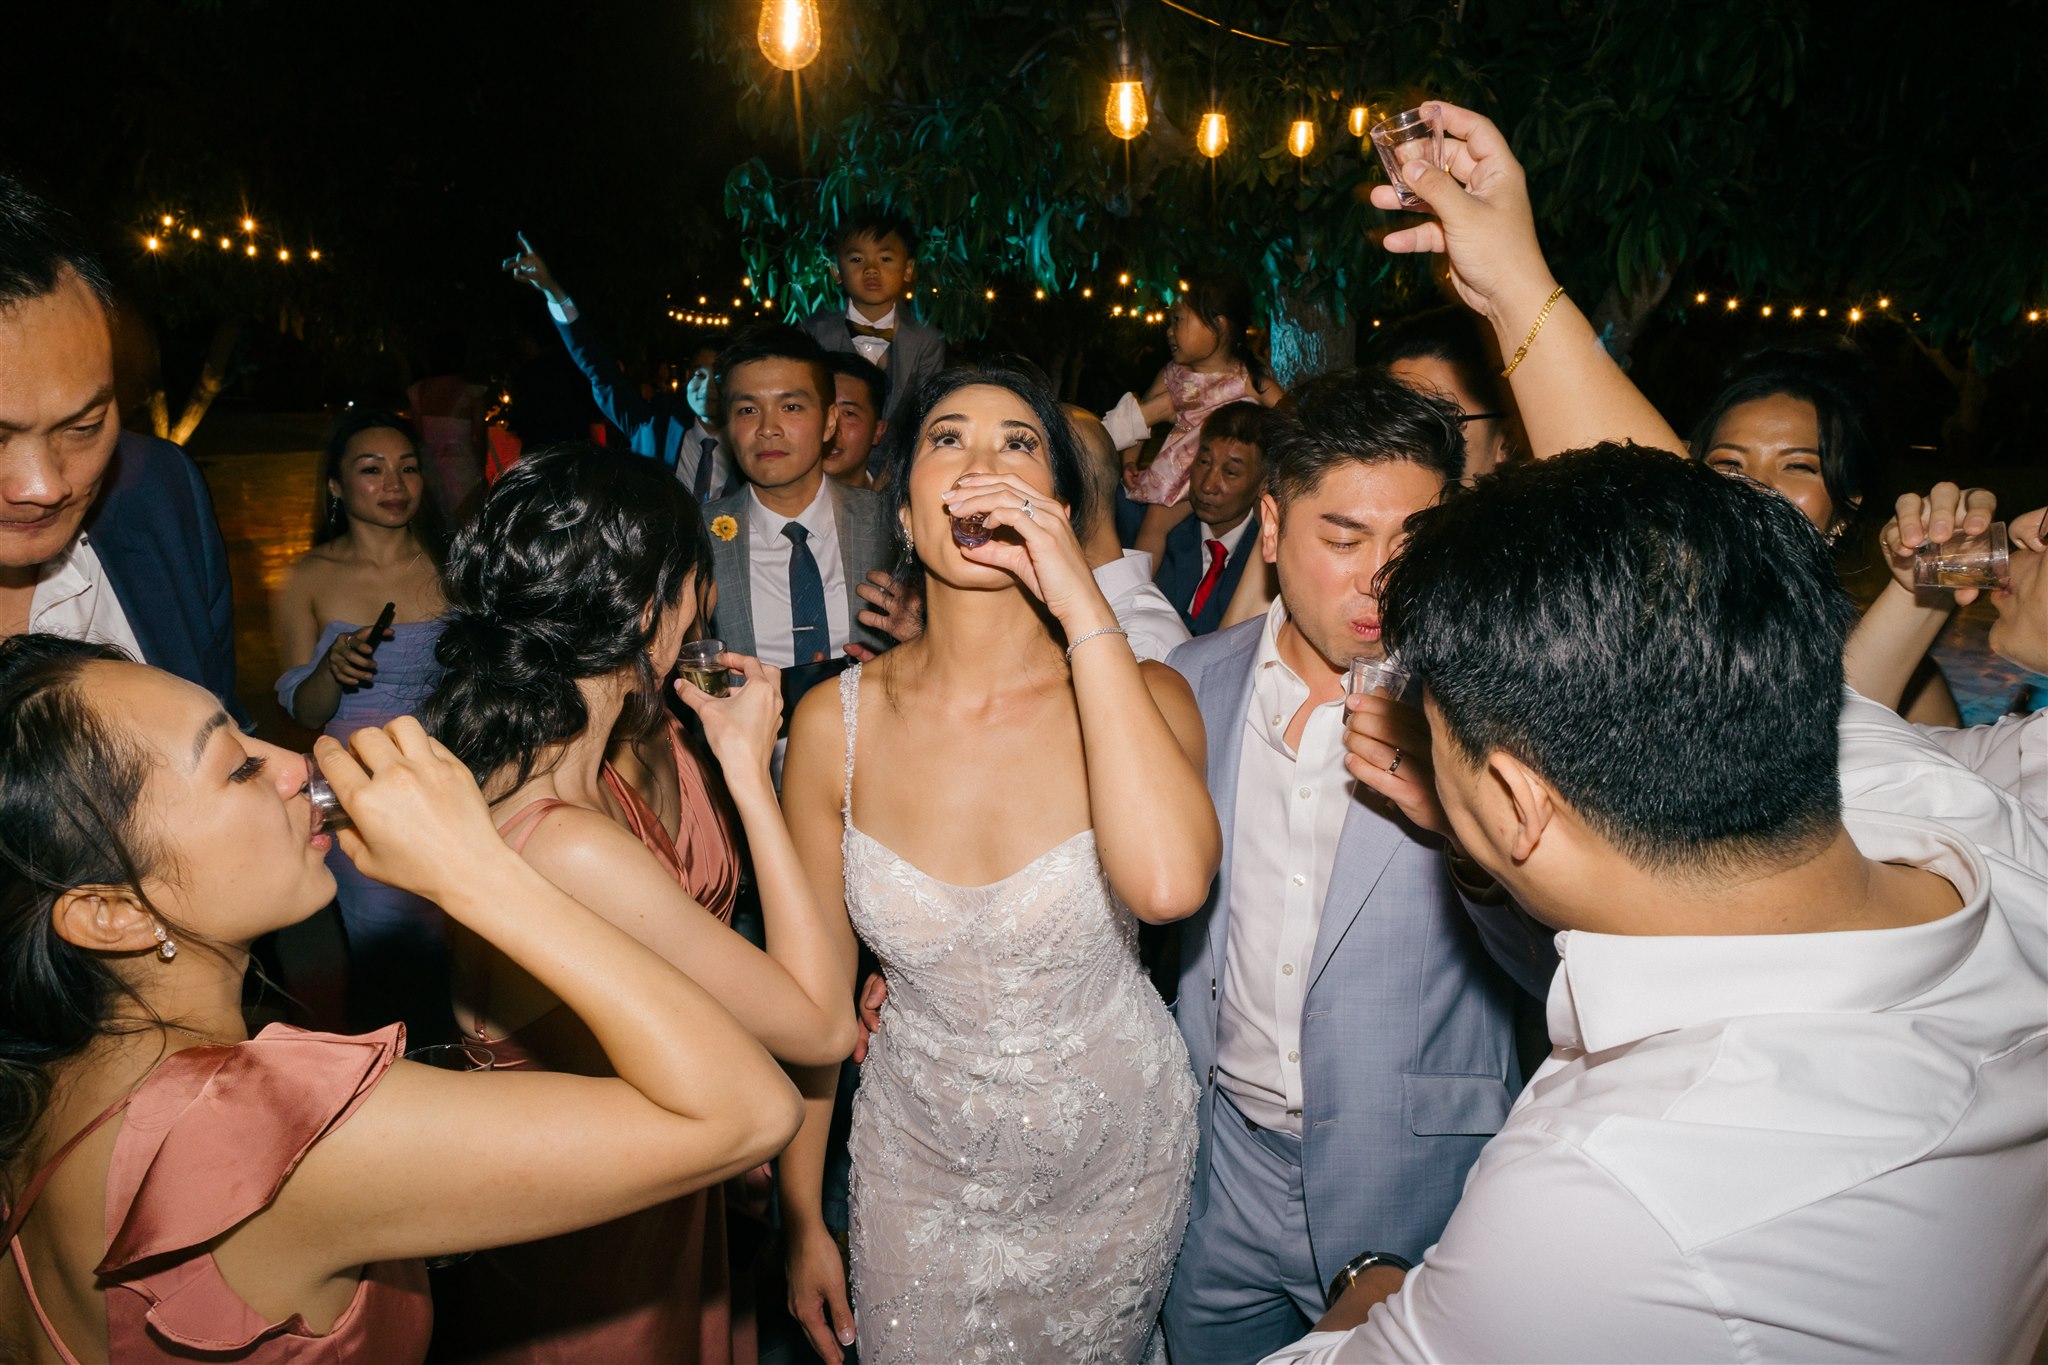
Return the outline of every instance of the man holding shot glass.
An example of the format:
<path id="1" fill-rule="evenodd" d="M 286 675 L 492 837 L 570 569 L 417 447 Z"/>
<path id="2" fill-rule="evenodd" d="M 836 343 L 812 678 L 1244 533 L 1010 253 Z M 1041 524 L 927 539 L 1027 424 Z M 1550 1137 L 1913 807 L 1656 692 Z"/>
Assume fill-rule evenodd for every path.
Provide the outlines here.
<path id="1" fill-rule="evenodd" d="M 1176 1016 L 1202 1089 L 1199 1150 L 1188 1232 L 1162 1317 L 1175 1365 L 1248 1362 L 1293 1340 L 1325 1311 L 1332 1281 L 1419 1258 L 1449 1218 L 1466 1172 L 1521 1086 L 1513 1028 L 1517 984 L 1540 996 L 1556 963 L 1547 933 L 1506 902 L 1489 877 L 1456 861 L 1430 781 L 1428 731 L 1380 646 L 1376 575 L 1401 545 L 1408 517 L 1434 503 L 1463 475 L 1465 452 L 1456 410 L 1383 374 L 1336 373 L 1301 387 L 1295 412 L 1276 416 L 1266 444 L 1267 483 L 1258 518 L 1261 554 L 1277 570 L 1280 598 L 1257 618 L 1190 642 L 1168 658 L 1192 683 L 1209 737 L 1208 782 L 1227 839 L 1222 867 L 1206 907 L 1184 923 Z"/>

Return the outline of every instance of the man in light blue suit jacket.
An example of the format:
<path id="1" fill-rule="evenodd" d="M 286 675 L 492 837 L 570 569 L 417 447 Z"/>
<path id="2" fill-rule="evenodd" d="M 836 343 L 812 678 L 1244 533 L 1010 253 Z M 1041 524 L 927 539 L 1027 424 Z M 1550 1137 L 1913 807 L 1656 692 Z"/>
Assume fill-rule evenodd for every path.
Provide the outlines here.
<path id="1" fill-rule="evenodd" d="M 1405 518 L 1436 500 L 1463 470 L 1463 441 L 1453 412 L 1382 377 L 1342 373 L 1305 385 L 1268 445 L 1269 481 L 1260 516 L 1263 553 L 1278 565 L 1282 597 L 1266 616 L 1182 646 L 1169 660 L 1192 684 L 1209 734 L 1209 782 L 1227 842 L 1210 903 L 1183 926 L 1177 1015 L 1201 1089 L 1201 1141 L 1187 1238 L 1163 1316 L 1174 1365 L 1254 1361 L 1296 1339 L 1325 1309 L 1325 1287 L 1359 1254 L 1373 1251 L 1417 1262 L 1448 1221 L 1469 1167 L 1504 1120 L 1521 1079 L 1513 1037 L 1517 985 L 1540 998 L 1555 964 L 1547 930 L 1519 912 L 1476 867 L 1450 857 L 1428 775 L 1426 730 L 1417 714 L 1402 722 L 1409 749 L 1369 789 L 1348 769 L 1343 674 L 1352 657 L 1379 654 L 1375 574 L 1398 548 Z M 1350 726 L 1364 730 L 1402 709 L 1379 705 Z"/>

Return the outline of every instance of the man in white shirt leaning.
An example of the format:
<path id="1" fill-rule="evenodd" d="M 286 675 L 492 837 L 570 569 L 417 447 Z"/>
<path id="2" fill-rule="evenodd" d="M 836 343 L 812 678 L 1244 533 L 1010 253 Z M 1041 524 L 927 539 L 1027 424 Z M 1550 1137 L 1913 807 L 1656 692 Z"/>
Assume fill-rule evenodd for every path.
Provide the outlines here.
<path id="1" fill-rule="evenodd" d="M 1843 804 L 1837 740 L 1842 643 L 1853 617 L 1821 540 L 1782 498 L 1661 452 L 1604 444 L 1498 474 L 1419 518 L 1384 585 L 1386 639 L 1426 687 L 1436 788 L 1462 845 L 1533 914 L 1561 931 L 1548 1015 L 1555 1049 L 1471 1172 L 1457 1211 L 1419 1268 L 1364 1257 L 1318 1332 L 1269 1362 L 1472 1360 L 2026 1360 L 2048 1316 L 2048 1039 L 2048 882 L 2002 850 L 1925 818 Z"/>

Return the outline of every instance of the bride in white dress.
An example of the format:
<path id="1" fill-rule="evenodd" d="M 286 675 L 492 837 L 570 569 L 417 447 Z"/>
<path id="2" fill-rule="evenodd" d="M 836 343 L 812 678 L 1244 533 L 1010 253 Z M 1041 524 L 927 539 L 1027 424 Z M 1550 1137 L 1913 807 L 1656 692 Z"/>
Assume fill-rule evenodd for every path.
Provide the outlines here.
<path id="1" fill-rule="evenodd" d="M 1086 563 L 1067 508 L 1080 499 L 1081 455 L 1050 393 L 1022 372 L 946 372 L 917 394 L 892 445 L 900 522 L 925 573 L 925 633 L 806 697 L 793 724 L 783 795 L 794 835 L 821 895 L 843 895 L 855 927 L 880 959 L 890 993 L 863 1070 L 852 1118 L 852 1302 L 862 1365 L 967 1361 L 1134 1361 L 1143 1359 L 1183 1232 L 1195 1149 L 1195 1087 L 1177 1030 L 1136 959 L 1136 923 L 1179 920 L 1201 905 L 1220 858 L 1219 828 L 1204 785 L 1202 729 L 1191 692 L 1175 672 L 1136 661 Z M 806 1128 L 782 1160 L 793 1307 L 827 1362 L 847 1337 L 839 1255 L 817 1211 L 830 1078 L 811 1078 Z M 953 531 L 980 516 L 994 538 L 963 548 Z"/>

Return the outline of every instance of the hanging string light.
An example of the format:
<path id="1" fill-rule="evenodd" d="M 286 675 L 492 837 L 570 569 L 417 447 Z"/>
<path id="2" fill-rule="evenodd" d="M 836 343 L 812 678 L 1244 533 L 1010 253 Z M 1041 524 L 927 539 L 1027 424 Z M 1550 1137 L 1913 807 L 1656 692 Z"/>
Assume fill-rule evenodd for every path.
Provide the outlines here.
<path id="1" fill-rule="evenodd" d="M 1347 114 L 1347 128 L 1353 138 L 1364 138 L 1371 124 L 1371 112 L 1368 105 L 1361 103 L 1352 105 Z"/>
<path id="2" fill-rule="evenodd" d="M 809 65 L 818 55 L 821 44 L 821 30 L 816 0 L 763 0 L 757 36 L 760 48 L 769 62 L 779 69 L 795 72 Z"/>
<path id="3" fill-rule="evenodd" d="M 1289 151 L 1298 158 L 1306 158 L 1314 149 L 1316 138 L 1316 128 L 1313 120 L 1304 117 L 1296 119 L 1291 125 L 1287 137 L 1287 146 Z"/>
<path id="4" fill-rule="evenodd" d="M 1105 123 L 1112 135 L 1127 142 L 1143 133 L 1150 120 L 1141 76 L 1132 59 L 1128 36 L 1120 32 L 1116 68 L 1110 84 L 1105 109 Z"/>
<path id="5" fill-rule="evenodd" d="M 1198 126 L 1196 144 L 1198 151 L 1204 156 L 1212 160 L 1220 156 L 1227 149 L 1229 142 L 1229 132 L 1227 120 L 1223 113 L 1213 110 L 1203 114 Z"/>

